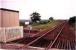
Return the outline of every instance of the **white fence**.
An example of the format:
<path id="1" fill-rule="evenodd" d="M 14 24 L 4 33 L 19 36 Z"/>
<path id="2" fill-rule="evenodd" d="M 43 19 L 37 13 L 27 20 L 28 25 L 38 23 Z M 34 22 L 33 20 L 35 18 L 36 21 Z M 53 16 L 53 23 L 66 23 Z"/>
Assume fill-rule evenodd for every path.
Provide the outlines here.
<path id="1" fill-rule="evenodd" d="M 7 27 L 5 28 L 0 28 L 0 42 L 5 42 L 6 44 L 6 42 L 15 40 L 23 37 L 23 27 Z"/>

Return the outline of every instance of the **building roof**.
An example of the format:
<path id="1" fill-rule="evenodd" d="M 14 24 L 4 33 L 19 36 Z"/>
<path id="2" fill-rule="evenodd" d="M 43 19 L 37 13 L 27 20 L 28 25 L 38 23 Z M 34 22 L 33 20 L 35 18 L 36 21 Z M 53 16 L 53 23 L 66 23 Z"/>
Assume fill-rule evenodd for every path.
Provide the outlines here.
<path id="1" fill-rule="evenodd" d="M 15 10 L 8 9 L 4 8 L 0 8 L 0 10 L 10 11 L 14 12 L 18 12 L 19 14 L 19 11 Z"/>

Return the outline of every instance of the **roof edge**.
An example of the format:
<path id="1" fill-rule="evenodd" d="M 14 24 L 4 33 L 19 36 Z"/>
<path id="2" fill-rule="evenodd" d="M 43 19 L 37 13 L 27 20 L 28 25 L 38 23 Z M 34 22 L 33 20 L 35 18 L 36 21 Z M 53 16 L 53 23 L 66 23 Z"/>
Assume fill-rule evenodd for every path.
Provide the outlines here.
<path id="1" fill-rule="evenodd" d="M 10 11 L 14 12 L 18 12 L 20 11 L 14 10 L 13 10 L 5 8 L 0 8 L 0 10 Z"/>

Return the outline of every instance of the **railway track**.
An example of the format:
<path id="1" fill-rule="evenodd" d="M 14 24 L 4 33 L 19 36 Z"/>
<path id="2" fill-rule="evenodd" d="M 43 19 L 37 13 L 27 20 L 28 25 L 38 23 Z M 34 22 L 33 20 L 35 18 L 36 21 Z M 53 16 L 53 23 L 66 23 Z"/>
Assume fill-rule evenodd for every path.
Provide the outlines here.
<path id="1" fill-rule="evenodd" d="M 45 36 L 50 32 L 57 28 L 57 26 L 56 26 L 51 30 L 47 31 L 44 33 L 39 37 L 34 40 L 26 45 L 26 47 L 32 44 L 37 41 L 41 38 Z M 60 23 L 60 25 L 61 25 L 61 24 Z M 58 26 L 59 26 L 59 25 L 58 24 Z"/>
<path id="2" fill-rule="evenodd" d="M 14 41 L 18 43 L 19 42 L 19 43 L 21 42 L 24 43 L 25 45 L 20 48 L 23 48 L 25 49 L 28 48 L 29 46 L 37 46 L 38 45 L 38 47 L 44 47 L 45 48 L 45 50 L 48 50 L 53 48 L 57 48 L 57 49 L 65 49 L 65 50 L 75 50 L 75 45 L 76 45 L 76 42 L 75 42 L 75 36 L 74 35 L 72 35 L 73 33 L 69 30 L 65 29 L 69 27 L 67 26 L 67 22 L 64 22 L 54 27 L 53 29 L 50 29 L 50 30 L 46 30 L 47 31 L 41 32 L 42 34 L 39 33 L 36 35 L 32 37 L 27 39 L 26 38 L 22 40 L 17 40 L 17 41 Z M 42 41 L 43 39 L 48 39 L 49 42 L 47 42 L 44 40 L 44 41 Z M 66 30 L 70 32 L 66 32 Z M 28 42 L 25 44 L 25 42 Z M 46 43 L 43 43 L 43 42 L 46 42 Z M 70 36 L 69 33 L 71 34 Z M 38 36 L 38 35 L 40 35 Z M 65 35 L 67 35 L 65 36 Z M 70 37 L 72 37 L 70 38 Z M 30 39 L 32 39 L 30 40 Z M 74 37 L 73 36 L 74 36 Z M 41 42 L 42 42 L 42 43 Z"/>
<path id="3" fill-rule="evenodd" d="M 51 49 L 52 48 L 66 49 L 66 50 L 75 50 L 75 38 L 71 40 L 68 39 L 62 39 L 62 41 L 61 40 L 60 41 L 58 40 L 62 34 L 64 34 L 64 32 L 63 31 L 66 26 L 66 23 L 63 24 L 58 27 L 57 27 L 52 30 L 49 31 L 26 45 L 27 48 L 28 46 L 32 45 L 33 46 L 33 44 L 35 45 L 35 42 L 37 42 L 39 39 L 41 39 L 42 37 L 44 37 L 49 34 L 50 32 L 52 32 L 53 30 L 55 30 L 55 29 L 60 29 L 57 31 L 57 34 L 54 39 L 51 41 L 50 42 L 49 45 L 47 47 L 45 47 L 45 50 Z M 61 28 L 60 26 L 62 26 Z M 36 45 L 38 44 L 38 43 Z M 60 28 L 59 27 L 60 27 Z M 67 34 L 67 33 L 66 33 Z"/>

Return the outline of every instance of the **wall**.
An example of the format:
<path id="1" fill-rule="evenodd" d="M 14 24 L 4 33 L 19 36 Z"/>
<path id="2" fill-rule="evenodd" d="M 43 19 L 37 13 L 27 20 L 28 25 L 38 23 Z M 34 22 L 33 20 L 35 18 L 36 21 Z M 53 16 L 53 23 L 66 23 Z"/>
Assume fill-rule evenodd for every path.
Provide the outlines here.
<path id="1" fill-rule="evenodd" d="M 4 9 L 0 10 L 2 11 L 1 14 L 3 16 L 0 16 L 1 21 L 0 24 L 1 22 L 1 27 L 12 27 L 19 26 L 19 12 L 14 10 Z"/>
<path id="2" fill-rule="evenodd" d="M 5 42 L 14 40 L 19 39 L 23 37 L 23 27 L 20 27 L 19 24 L 19 11 L 13 10 L 8 9 L 0 8 L 0 42 Z"/>
<path id="3" fill-rule="evenodd" d="M 0 28 L 1 26 L 1 9 L 0 11 Z"/>
<path id="4" fill-rule="evenodd" d="M 17 27 L 12 27 L 0 28 L 0 42 L 6 42 L 4 43 L 11 41 L 18 39 L 23 38 L 23 27 L 19 27 L 21 26 Z"/>

